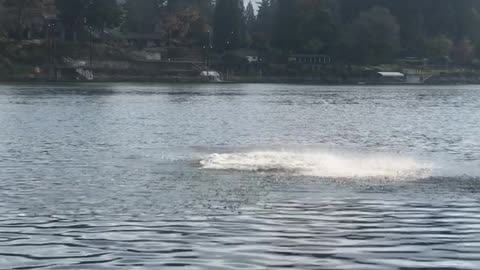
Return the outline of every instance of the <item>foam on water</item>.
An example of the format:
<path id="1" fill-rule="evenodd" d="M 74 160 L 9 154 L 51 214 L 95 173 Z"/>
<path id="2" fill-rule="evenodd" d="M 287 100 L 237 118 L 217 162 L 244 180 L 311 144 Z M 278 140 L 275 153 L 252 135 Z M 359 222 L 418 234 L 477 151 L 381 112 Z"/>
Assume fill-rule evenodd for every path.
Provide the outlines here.
<path id="1" fill-rule="evenodd" d="M 203 168 L 217 170 L 232 170 L 258 172 L 281 172 L 306 176 L 347 178 L 360 177 L 413 177 L 418 178 L 430 176 L 432 169 L 431 164 L 419 161 L 413 158 L 384 154 L 354 154 L 334 153 L 326 151 L 280 151 L 270 150 L 268 151 L 255 151 L 219 154 L 212 154 L 200 161 Z"/>

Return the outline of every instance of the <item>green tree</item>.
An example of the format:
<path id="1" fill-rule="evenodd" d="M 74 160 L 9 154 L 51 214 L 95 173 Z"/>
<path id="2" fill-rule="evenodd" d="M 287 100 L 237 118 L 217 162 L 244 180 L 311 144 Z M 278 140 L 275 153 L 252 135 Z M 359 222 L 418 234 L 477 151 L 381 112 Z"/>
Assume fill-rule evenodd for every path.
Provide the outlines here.
<path id="1" fill-rule="evenodd" d="M 198 45 L 203 46 L 204 44 L 206 34 L 209 29 L 204 17 L 202 17 L 199 10 L 194 8 L 185 7 L 184 9 L 179 10 L 173 14 L 169 15 L 162 20 L 162 31 L 165 39 L 169 40 L 170 45 L 174 44 L 184 46 Z"/>
<path id="2" fill-rule="evenodd" d="M 158 24 L 160 20 L 161 8 L 164 4 L 164 0 L 127 0 L 125 6 L 126 14 L 126 18 L 124 26 L 124 30 L 128 32 L 146 33 L 150 33 L 155 31 Z"/>
<path id="3" fill-rule="evenodd" d="M 460 65 L 464 65 L 469 64 L 472 62 L 475 51 L 475 47 L 470 39 L 465 38 L 456 43 L 452 50 L 452 58 L 453 62 Z"/>
<path id="4" fill-rule="evenodd" d="M 243 46 L 245 41 L 245 24 L 243 10 L 243 1 L 235 0 L 217 0 L 215 9 L 214 20 L 214 46 L 215 50 L 220 51 L 239 48 Z"/>
<path id="5" fill-rule="evenodd" d="M 338 3 L 334 0 L 298 0 L 294 1 L 284 0 L 278 0 L 274 9 L 275 16 L 273 35 L 273 43 L 275 47 L 286 52 L 320 53 L 322 51 L 326 51 L 332 48 L 336 42 L 337 30 L 338 23 L 336 16 Z"/>
<path id="6" fill-rule="evenodd" d="M 88 0 L 56 0 L 56 4 L 59 14 L 59 16 L 63 23 L 66 29 L 66 38 L 70 40 L 77 41 L 79 35 L 84 29 L 86 21 L 87 11 L 90 1 Z"/>
<path id="7" fill-rule="evenodd" d="M 5 0 L 3 4 L 4 12 L 2 20 L 3 21 L 5 30 L 11 33 L 11 36 L 17 39 L 28 38 L 32 32 L 42 30 L 44 23 L 44 3 L 40 0 Z"/>
<path id="8" fill-rule="evenodd" d="M 414 0 L 403 0 L 401 1 L 392 1 L 389 7 L 392 12 L 397 18 L 400 25 L 401 44 L 405 53 L 415 56 L 421 56 L 423 45 L 425 41 L 425 37 L 427 34 L 427 30 L 425 26 L 425 15 L 423 10 L 422 1 Z"/>
<path id="9" fill-rule="evenodd" d="M 250 33 L 253 32 L 255 26 L 256 20 L 255 12 L 253 6 L 252 2 L 250 1 L 247 6 L 246 10 L 245 11 L 245 23 L 247 27 L 247 29 Z"/>
<path id="10" fill-rule="evenodd" d="M 359 14 L 368 10 L 375 6 L 389 8 L 389 2 L 402 2 L 404 1 L 384 0 L 360 0 L 362 1 L 356 0 L 339 0 L 341 20 L 345 23 L 351 23 L 353 19 L 357 18 Z M 423 0 L 418 0 L 421 1 Z"/>
<path id="11" fill-rule="evenodd" d="M 56 4 L 59 14 L 69 33 L 72 40 L 77 40 L 79 34 L 84 31 L 86 26 L 101 30 L 102 30 L 106 27 L 115 27 L 119 25 L 121 21 L 121 12 L 116 1 L 114 0 L 56 0 Z"/>
<path id="12" fill-rule="evenodd" d="M 277 0 L 274 9 L 274 17 L 273 22 L 274 22 L 272 34 L 272 42 L 273 46 L 285 52 L 291 51 L 295 51 L 296 47 L 297 27 L 297 8 L 298 6 L 297 1 L 285 0 Z"/>
<path id="13" fill-rule="evenodd" d="M 259 5 L 255 23 L 251 31 L 252 45 L 255 48 L 262 49 L 266 49 L 270 47 L 272 37 L 273 21 L 273 8 L 271 4 L 270 0 L 263 0 L 257 4 Z"/>
<path id="14" fill-rule="evenodd" d="M 396 55 L 400 48 L 399 26 L 396 19 L 388 9 L 380 7 L 374 7 L 366 11 L 361 13 L 348 28 L 346 46 L 349 53 L 347 54 L 351 60 L 364 64 L 390 62 Z"/>
<path id="15" fill-rule="evenodd" d="M 261 0 L 263 1 L 259 2 L 259 6 L 254 31 L 267 34 L 265 33 L 271 33 L 272 30 L 273 18 L 272 6 L 271 5 L 270 0 Z"/>
<path id="16" fill-rule="evenodd" d="M 117 0 L 91 0 L 88 6 L 87 5 L 86 16 L 87 24 L 92 27 L 99 29 L 109 28 L 113 28 L 119 26 L 121 22 L 122 13 L 116 1 Z"/>
<path id="17" fill-rule="evenodd" d="M 445 61 L 448 61 L 449 55 L 453 45 L 453 43 L 451 39 L 444 35 L 442 35 L 430 39 L 426 41 L 425 46 L 425 54 L 432 62 L 437 63 L 445 63 Z"/>
<path id="18" fill-rule="evenodd" d="M 400 29 L 401 46 L 405 54 L 422 56 L 424 41 L 433 37 L 444 36 L 452 40 L 457 41 L 467 38 L 472 40 L 475 44 L 480 39 L 480 35 L 477 26 L 480 22 L 479 9 L 480 11 L 480 1 L 476 0 L 463 0 L 459 1 L 443 0 L 364 0 L 360 1 L 356 0 L 339 0 L 340 6 L 340 13 L 342 22 L 348 24 L 361 13 L 375 6 L 386 8 L 390 10 L 393 16 L 397 18 Z"/>
<path id="19" fill-rule="evenodd" d="M 8 22 L 6 18 L 8 13 L 7 14 L 7 10 L 4 5 L 3 0 L 0 0 L 0 38 L 1 38 L 6 35 L 7 30 L 8 32 L 7 25 Z"/>
<path id="20" fill-rule="evenodd" d="M 168 0 L 166 4 L 169 14 L 173 14 L 184 9 L 189 8 L 196 10 L 197 10 L 202 17 L 207 18 L 211 17 L 211 16 L 213 12 L 213 5 L 214 7 L 212 0 Z"/>
<path id="21" fill-rule="evenodd" d="M 335 44 L 337 37 L 337 27 L 335 15 L 336 13 L 336 8 L 335 1 L 325 0 L 298 0 L 299 9 L 296 29 L 295 33 L 297 33 L 296 44 L 297 50 L 306 53 L 317 53 L 329 51 Z"/>

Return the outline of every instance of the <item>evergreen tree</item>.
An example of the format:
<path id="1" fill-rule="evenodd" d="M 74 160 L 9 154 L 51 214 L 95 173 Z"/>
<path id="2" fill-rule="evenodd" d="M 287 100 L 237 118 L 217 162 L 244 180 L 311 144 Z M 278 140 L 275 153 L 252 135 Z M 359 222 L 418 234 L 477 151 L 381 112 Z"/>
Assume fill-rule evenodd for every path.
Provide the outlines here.
<path id="1" fill-rule="evenodd" d="M 106 27 L 115 27 L 119 25 L 121 21 L 121 11 L 116 1 L 114 0 L 56 0 L 56 4 L 60 17 L 65 25 L 71 37 L 71 39 L 76 40 L 79 33 L 85 30 L 85 26 L 86 26 L 98 29 L 103 29 Z"/>
<path id="2" fill-rule="evenodd" d="M 399 27 L 396 18 L 392 15 L 388 9 L 380 7 L 374 7 L 366 11 L 362 12 L 352 23 L 349 28 L 349 42 L 347 50 L 349 51 L 350 60 L 365 64 L 368 63 L 388 63 L 393 59 L 400 48 Z"/>
<path id="3" fill-rule="evenodd" d="M 173 14 L 186 8 L 191 8 L 197 10 L 201 15 L 205 17 L 209 17 L 212 15 L 213 9 L 213 4 L 212 0 L 168 0 L 166 4 L 167 5 L 167 9 L 170 14 Z"/>
<path id="4" fill-rule="evenodd" d="M 161 7 L 162 7 L 165 1 L 153 0 L 127 0 L 125 6 L 126 14 L 126 18 L 124 27 L 127 32 L 150 33 L 155 31 L 158 23 L 159 23 Z"/>
<path id="5" fill-rule="evenodd" d="M 440 36 L 429 39 L 425 42 L 424 47 L 424 55 L 429 58 L 430 62 L 442 64 L 448 61 L 449 55 L 453 45 L 453 43 L 448 37 L 444 36 Z"/>
<path id="6" fill-rule="evenodd" d="M 273 10 L 270 0 L 263 0 L 257 4 L 259 6 L 255 22 L 251 30 L 252 47 L 259 49 L 266 49 L 270 47 L 272 36 L 273 18 L 273 14 L 272 10 Z"/>
<path id="7" fill-rule="evenodd" d="M 277 0 L 274 9 L 274 24 L 272 34 L 272 42 L 275 47 L 280 49 L 284 51 L 295 51 L 296 39 L 297 34 L 296 32 L 298 9 L 297 11 L 298 2 L 289 0 Z"/>
<path id="8" fill-rule="evenodd" d="M 58 10 L 60 19 L 61 19 L 66 29 L 66 38 L 75 41 L 77 41 L 79 35 L 84 29 L 86 23 L 87 11 L 90 4 L 90 0 L 56 0 L 56 6 Z"/>
<path id="9" fill-rule="evenodd" d="M 116 0 L 92 0 L 87 8 L 86 15 L 88 25 L 97 29 L 112 28 L 119 26 L 121 21 L 121 16 L 122 16 L 120 8 L 118 5 Z"/>
<path id="10" fill-rule="evenodd" d="M 335 42 L 336 34 L 336 6 L 336 1 L 328 0 L 298 0 L 294 1 L 284 0 L 278 0 L 274 11 L 275 15 L 273 35 L 274 37 L 274 46 L 286 52 L 319 53 L 329 47 L 332 47 Z"/>
<path id="11" fill-rule="evenodd" d="M 127 31 L 149 33 L 156 31 L 163 34 L 171 33 L 179 44 L 202 44 L 210 25 L 213 25 L 214 48 L 220 52 L 230 49 L 245 47 L 248 35 L 248 44 L 255 48 L 268 50 L 274 48 L 285 53 L 293 53 L 328 54 L 349 61 L 364 63 L 385 62 L 404 55 L 430 58 L 437 62 L 441 62 L 450 56 L 456 63 L 470 63 L 475 51 L 480 58 L 480 32 L 477 28 L 480 23 L 480 0 L 401 0 L 259 0 L 257 13 L 255 17 L 254 5 L 249 2 L 245 10 L 242 0 L 126 0 L 125 8 L 126 14 L 123 27 Z M 121 13 L 114 0 L 56 0 L 60 17 L 69 32 L 76 33 L 82 31 L 86 24 L 98 28 L 118 26 Z M 28 28 L 32 17 L 22 10 L 35 10 L 34 4 L 42 0 L 2 0 L 11 6 L 1 19 L 4 23 L 3 29 L 13 29 L 5 26 L 6 17 L 11 18 L 18 14 L 14 32 L 21 32 Z M 15 6 L 19 12 L 11 12 Z"/>
<path id="12" fill-rule="evenodd" d="M 245 13 L 245 22 L 248 32 L 253 32 L 256 21 L 255 11 L 254 10 L 252 2 L 250 1 L 247 6 Z"/>
<path id="13" fill-rule="evenodd" d="M 335 16 L 336 10 L 335 0 L 298 0 L 298 5 L 299 13 L 298 13 L 296 29 L 295 33 L 297 34 L 295 42 L 296 51 L 307 53 L 317 53 L 326 52 L 329 48 L 333 47 L 337 37 L 336 20 Z"/>
<path id="14" fill-rule="evenodd" d="M 245 38 L 245 33 L 243 7 L 243 1 L 235 0 L 217 0 L 215 9 L 214 22 L 214 48 L 218 51 L 222 51 L 239 48 L 244 44 Z"/>
<path id="15" fill-rule="evenodd" d="M 273 18 L 272 15 L 272 8 L 271 4 L 269 0 L 262 0 L 259 4 L 259 6 L 254 31 L 260 33 L 271 33 L 272 29 Z"/>
<path id="16" fill-rule="evenodd" d="M 4 10 L 4 14 L 2 14 L 1 22 L 4 24 L 3 28 L 7 31 L 11 33 L 14 38 L 20 39 L 28 36 L 31 31 L 40 31 L 43 26 L 43 7 L 44 9 L 43 1 L 39 0 L 5 0 L 2 4 Z"/>

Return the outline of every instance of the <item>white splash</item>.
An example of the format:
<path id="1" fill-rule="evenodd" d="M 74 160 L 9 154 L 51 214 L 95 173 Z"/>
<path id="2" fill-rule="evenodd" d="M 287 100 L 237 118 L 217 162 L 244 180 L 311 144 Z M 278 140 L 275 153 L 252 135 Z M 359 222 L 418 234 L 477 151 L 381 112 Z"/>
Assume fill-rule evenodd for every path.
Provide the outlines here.
<path id="1" fill-rule="evenodd" d="M 372 177 L 414 177 L 416 178 L 427 177 L 431 174 L 431 165 L 419 162 L 412 158 L 381 154 L 369 155 L 336 154 L 325 151 L 304 152 L 286 151 L 253 151 L 249 152 L 224 154 L 213 154 L 200 161 L 203 168 L 217 170 L 232 170 L 258 172 L 282 172 L 297 175 L 323 177 L 350 178 L 357 177 L 361 178 Z"/>

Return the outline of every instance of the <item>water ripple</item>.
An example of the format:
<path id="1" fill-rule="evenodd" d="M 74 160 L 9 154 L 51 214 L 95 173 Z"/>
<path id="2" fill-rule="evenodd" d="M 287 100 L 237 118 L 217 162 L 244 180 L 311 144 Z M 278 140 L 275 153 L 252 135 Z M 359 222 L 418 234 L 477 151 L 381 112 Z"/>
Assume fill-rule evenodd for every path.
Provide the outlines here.
<path id="1" fill-rule="evenodd" d="M 22 225 L 3 220 L 0 230 L 1 235 L 0 258 L 3 269 L 70 268 L 76 265 L 89 265 L 99 269 L 113 268 L 120 269 L 165 267 L 171 268 L 188 266 L 193 269 L 237 268 L 256 269 L 268 268 L 335 269 L 406 269 L 416 267 L 420 269 L 476 269 L 480 260 L 480 216 L 471 203 L 439 206 L 434 207 L 424 203 L 408 203 L 386 206 L 380 201 L 324 201 L 308 204 L 292 201 L 286 201 L 282 203 L 274 202 L 243 209 L 242 215 L 226 215 L 205 217 L 191 217 L 175 220 L 163 219 L 133 220 L 120 220 L 114 216 L 104 220 L 88 222 L 68 220 L 68 217 L 37 222 L 29 216 Z"/>
<path id="2" fill-rule="evenodd" d="M 441 270 L 478 270 L 480 263 L 480 159 L 479 124 L 480 93 L 478 86 L 453 86 L 329 87 L 290 85 L 75 84 L 18 85 L 0 85 L 0 255 L 0 270 L 24 269 L 75 270 L 229 269 Z"/>

